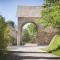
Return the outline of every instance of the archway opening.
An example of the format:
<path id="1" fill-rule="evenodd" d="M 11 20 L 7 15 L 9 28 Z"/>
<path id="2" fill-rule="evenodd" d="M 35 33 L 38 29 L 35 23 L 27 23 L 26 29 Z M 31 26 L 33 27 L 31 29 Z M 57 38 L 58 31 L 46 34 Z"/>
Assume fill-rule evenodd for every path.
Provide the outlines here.
<path id="1" fill-rule="evenodd" d="M 35 43 L 37 37 L 38 29 L 36 24 L 34 23 L 25 23 L 22 27 L 22 37 L 21 44 L 24 45 L 28 43 Z"/>

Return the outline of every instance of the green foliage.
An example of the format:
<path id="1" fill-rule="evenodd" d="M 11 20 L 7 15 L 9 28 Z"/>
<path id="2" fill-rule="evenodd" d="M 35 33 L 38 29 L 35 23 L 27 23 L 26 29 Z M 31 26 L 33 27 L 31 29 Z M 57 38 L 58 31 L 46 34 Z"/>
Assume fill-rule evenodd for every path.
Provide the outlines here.
<path id="1" fill-rule="evenodd" d="M 51 41 L 48 47 L 48 51 L 56 50 L 60 45 L 60 35 L 55 35 Z"/>
<path id="2" fill-rule="evenodd" d="M 35 24 L 31 23 L 30 26 L 29 24 L 27 29 L 30 37 L 30 42 L 34 41 L 33 40 L 37 35 L 37 26 Z"/>
<path id="3" fill-rule="evenodd" d="M 51 41 L 47 49 L 48 52 L 51 52 L 56 55 L 60 56 L 60 35 L 55 35 Z"/>
<path id="4" fill-rule="evenodd" d="M 9 39 L 8 41 L 9 37 L 9 33 L 8 35 L 9 31 L 7 26 L 7 22 L 6 24 L 4 17 L 0 16 L 0 49 L 5 49 L 7 47 L 8 43 Z"/>
<path id="5" fill-rule="evenodd" d="M 44 0 L 46 4 L 47 3 L 54 3 L 60 1 L 60 0 Z"/>
<path id="6" fill-rule="evenodd" d="M 35 24 L 31 23 L 32 24 L 28 25 L 26 29 L 24 29 L 23 36 L 23 42 L 28 42 L 32 41 L 33 38 L 36 37 L 37 33 L 37 26 L 36 28 Z"/>
<path id="7" fill-rule="evenodd" d="M 60 56 L 60 49 L 57 50 L 52 52 L 54 54 L 58 56 Z"/>
<path id="8" fill-rule="evenodd" d="M 30 26 L 29 24 L 27 29 L 30 36 L 31 34 L 32 36 L 37 34 L 37 26 L 35 24 L 31 23 Z"/>
<path id="9" fill-rule="evenodd" d="M 15 23 L 14 22 L 10 20 L 11 21 L 7 21 L 7 24 L 13 27 L 15 27 Z"/>
<path id="10" fill-rule="evenodd" d="M 52 27 L 60 26 L 60 0 L 45 0 L 45 4 L 42 11 L 42 17 L 39 21 L 40 23 L 46 26 L 54 26 Z"/>
<path id="11" fill-rule="evenodd" d="M 49 27 L 50 26 L 57 28 L 58 26 L 60 29 L 60 0 L 43 0 L 45 1 L 44 6 L 42 12 L 42 18 L 37 22 L 39 22 L 45 26 Z M 45 49 L 49 52 L 52 52 L 53 53 L 60 56 L 60 35 L 55 35 L 57 36 L 54 36 L 49 45 L 47 49 Z"/>
<path id="12" fill-rule="evenodd" d="M 29 42 L 30 41 L 30 37 L 28 32 L 27 29 L 24 29 L 23 34 L 24 32 L 23 37 L 23 44 Z"/>
<path id="13" fill-rule="evenodd" d="M 10 42 L 12 45 L 16 45 L 17 44 L 16 40 L 12 35 L 11 37 L 11 33 L 9 33 L 10 41 Z M 15 29 L 15 25 L 14 21 L 10 20 L 6 22 L 9 28 L 10 26 L 12 28 Z M 11 30 L 10 28 L 8 29 Z"/>

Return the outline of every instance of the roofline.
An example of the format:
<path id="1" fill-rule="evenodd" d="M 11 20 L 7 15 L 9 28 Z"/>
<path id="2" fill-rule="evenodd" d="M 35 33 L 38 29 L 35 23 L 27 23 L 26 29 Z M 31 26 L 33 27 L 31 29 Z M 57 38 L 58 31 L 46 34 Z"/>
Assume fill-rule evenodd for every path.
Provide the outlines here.
<path id="1" fill-rule="evenodd" d="M 19 5 L 16 7 L 43 7 L 43 5 L 41 6 L 29 5 Z"/>

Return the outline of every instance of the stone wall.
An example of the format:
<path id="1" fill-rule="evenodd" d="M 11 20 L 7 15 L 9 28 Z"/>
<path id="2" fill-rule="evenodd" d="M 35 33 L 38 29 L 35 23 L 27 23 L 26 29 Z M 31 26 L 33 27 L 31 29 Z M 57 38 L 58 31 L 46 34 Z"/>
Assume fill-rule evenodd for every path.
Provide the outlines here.
<path id="1" fill-rule="evenodd" d="M 31 40 L 33 41 L 29 41 L 32 43 L 36 43 L 40 45 L 45 45 L 49 44 L 51 40 L 56 33 L 56 30 L 52 28 L 44 29 L 45 28 L 41 25 L 36 23 L 35 20 L 37 19 L 41 19 L 37 17 L 21 17 L 19 18 L 18 19 L 18 25 L 19 29 L 18 30 L 19 35 L 18 39 L 19 37 L 18 41 L 19 39 L 21 40 L 17 42 L 19 43 L 21 41 L 23 37 L 22 36 L 22 27 L 27 23 L 35 23 L 37 26 L 38 32 L 37 37 L 35 37 Z"/>
<path id="2" fill-rule="evenodd" d="M 40 6 L 18 6 L 17 9 L 17 17 L 41 17 L 41 13 L 42 7 Z"/>
<path id="3" fill-rule="evenodd" d="M 39 45 L 48 45 L 52 39 L 53 37 L 56 33 L 56 31 L 54 32 L 55 31 L 50 32 L 46 32 L 49 30 L 45 31 L 47 30 L 39 30 L 38 33 L 37 37 L 30 42 L 35 43 L 37 43 Z"/>

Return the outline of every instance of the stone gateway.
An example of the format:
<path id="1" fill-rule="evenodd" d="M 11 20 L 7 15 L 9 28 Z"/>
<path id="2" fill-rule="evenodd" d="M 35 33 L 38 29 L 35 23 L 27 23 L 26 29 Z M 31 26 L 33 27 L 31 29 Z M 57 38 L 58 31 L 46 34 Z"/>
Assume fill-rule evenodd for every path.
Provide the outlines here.
<path id="1" fill-rule="evenodd" d="M 22 28 L 24 26 L 24 24 L 26 24 L 26 23 L 33 23 L 36 24 L 38 30 L 38 35 L 37 38 L 35 39 L 36 43 L 43 45 L 43 44 L 48 44 L 50 40 L 45 37 L 45 39 L 43 39 L 44 38 L 44 35 L 46 35 L 47 33 L 45 34 L 45 32 L 44 33 L 43 32 L 41 34 L 39 32 L 40 29 L 41 29 L 40 25 L 35 22 L 37 20 L 41 18 L 41 10 L 42 10 L 42 7 L 41 6 L 18 6 L 18 8 L 17 8 L 17 18 L 18 18 L 18 36 L 17 36 L 17 45 L 20 45 L 21 41 L 22 41 Z M 37 39 L 37 38 L 39 38 Z M 42 36 L 41 36 L 42 35 Z M 49 35 L 50 36 L 50 35 Z M 50 37 L 49 37 L 50 38 Z M 40 39 L 41 38 L 41 39 Z M 43 39 L 43 40 L 42 39 Z M 34 40 L 33 40 L 34 41 Z M 45 41 L 44 41 L 45 40 Z"/>
<path id="2" fill-rule="evenodd" d="M 19 46 L 22 39 L 22 28 L 24 24 L 28 23 L 32 22 L 30 23 L 35 23 L 37 26 L 38 28 L 38 26 L 35 22 L 36 19 L 40 19 L 41 17 L 41 7 L 39 6 L 18 6 L 17 11 L 18 23 L 18 34 L 17 43 Z"/>

